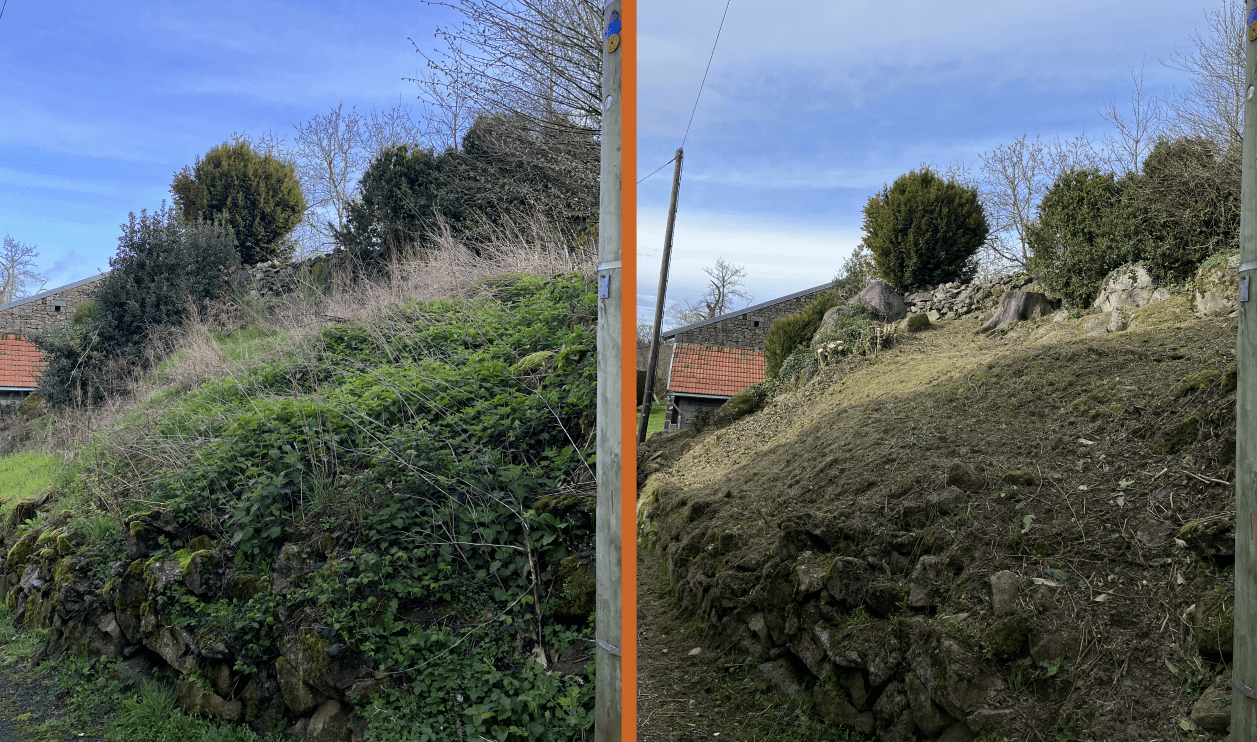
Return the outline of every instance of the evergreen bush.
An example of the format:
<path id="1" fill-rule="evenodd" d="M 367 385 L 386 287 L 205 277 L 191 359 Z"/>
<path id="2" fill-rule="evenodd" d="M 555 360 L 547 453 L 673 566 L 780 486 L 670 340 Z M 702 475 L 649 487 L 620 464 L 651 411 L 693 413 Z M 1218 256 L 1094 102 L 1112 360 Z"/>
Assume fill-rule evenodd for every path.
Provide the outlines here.
<path id="1" fill-rule="evenodd" d="M 864 245 L 871 251 L 877 273 L 900 291 L 908 292 L 924 286 L 953 281 L 969 281 L 977 271 L 974 257 L 988 236 L 988 224 L 977 194 L 973 189 L 939 177 L 928 168 L 902 175 L 890 186 L 870 198 L 864 210 Z"/>
<path id="2" fill-rule="evenodd" d="M 826 311 L 837 305 L 838 299 L 836 292 L 826 290 L 819 293 L 816 299 L 799 312 L 780 317 L 773 321 L 767 333 L 765 344 L 766 376 L 770 379 L 777 375 L 787 357 L 796 350 L 807 346 L 819 327 Z"/>
<path id="3" fill-rule="evenodd" d="M 292 256 L 292 245 L 286 239 L 299 224 L 307 206 L 292 165 L 254 151 L 247 141 L 240 140 L 215 146 L 203 157 L 198 157 L 194 166 L 176 173 L 171 190 L 183 221 L 191 225 L 200 220 L 208 221 L 225 220 L 235 234 L 240 258 L 246 265 L 268 260 L 286 260 Z"/>
<path id="4" fill-rule="evenodd" d="M 1029 265 L 1030 272 L 1040 281 L 1051 295 L 1074 307 L 1086 307 L 1093 300 L 1106 276 L 1120 265 L 1139 260 L 1149 252 L 1152 239 L 1148 232 L 1149 207 L 1129 194 L 1133 181 L 1130 177 L 1118 182 L 1112 174 L 1089 169 L 1063 172 L 1044 195 L 1039 208 L 1038 218 L 1030 227 L 1027 238 L 1032 253 Z"/>

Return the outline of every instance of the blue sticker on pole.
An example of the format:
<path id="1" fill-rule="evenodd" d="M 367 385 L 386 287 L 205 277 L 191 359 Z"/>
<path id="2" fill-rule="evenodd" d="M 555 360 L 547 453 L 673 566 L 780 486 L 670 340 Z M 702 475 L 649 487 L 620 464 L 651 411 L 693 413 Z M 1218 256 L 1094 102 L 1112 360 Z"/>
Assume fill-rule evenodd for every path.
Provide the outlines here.
<path id="1" fill-rule="evenodd" d="M 1246 25 L 1252 25 L 1253 23 L 1257 23 L 1257 8 L 1250 11 L 1247 18 Z"/>
<path id="2" fill-rule="evenodd" d="M 622 25 L 618 11 L 612 11 L 610 20 L 604 33 L 604 38 L 609 39 L 620 32 Z"/>

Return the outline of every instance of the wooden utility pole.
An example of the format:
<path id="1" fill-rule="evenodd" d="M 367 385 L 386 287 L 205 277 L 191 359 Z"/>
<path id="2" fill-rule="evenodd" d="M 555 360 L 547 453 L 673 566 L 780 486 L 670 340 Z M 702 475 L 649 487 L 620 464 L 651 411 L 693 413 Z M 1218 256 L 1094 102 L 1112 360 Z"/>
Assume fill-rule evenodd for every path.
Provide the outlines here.
<path id="1" fill-rule="evenodd" d="M 1257 81 L 1257 2 L 1250 0 L 1246 4 L 1246 90 L 1244 107 L 1238 319 L 1237 354 L 1238 376 L 1237 382 L 1236 516 L 1234 662 L 1232 668 L 1233 699 L 1232 732 L 1236 742 L 1257 742 L 1257 577 L 1257 534 L 1254 521 L 1257 517 L 1257 361 L 1257 318 L 1252 314 L 1254 302 L 1249 300 L 1252 279 L 1257 275 L 1257 102 L 1254 94 Z"/>
<path id="2" fill-rule="evenodd" d="M 603 6 L 602 98 L 598 274 L 597 379 L 596 448 L 597 508 L 596 513 L 595 738 L 597 742 L 618 742 L 622 739 L 621 592 L 622 554 L 621 516 L 622 377 L 622 83 L 622 40 L 625 33 L 620 0 L 612 0 Z"/>
<path id="3" fill-rule="evenodd" d="M 662 317 L 664 308 L 675 220 L 678 202 L 679 186 L 682 169 L 683 149 L 679 147 L 675 155 L 674 177 L 665 235 L 664 247 L 657 296 L 651 344 L 643 397 L 641 404 L 642 410 L 636 439 L 640 443 L 645 441 L 651 409 L 659 347 Z"/>

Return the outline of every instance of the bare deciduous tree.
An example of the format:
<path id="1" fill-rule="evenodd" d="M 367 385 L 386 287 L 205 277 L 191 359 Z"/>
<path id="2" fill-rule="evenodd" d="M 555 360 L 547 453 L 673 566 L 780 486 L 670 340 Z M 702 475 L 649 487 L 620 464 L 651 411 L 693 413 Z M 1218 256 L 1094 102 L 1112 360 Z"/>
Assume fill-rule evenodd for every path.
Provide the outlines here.
<path id="1" fill-rule="evenodd" d="M 1167 101 L 1166 107 L 1171 115 L 1168 124 L 1174 137 L 1203 137 L 1215 142 L 1221 149 L 1242 145 L 1245 78 L 1246 13 L 1244 0 L 1222 0 L 1220 8 L 1206 14 L 1206 30 L 1193 30 L 1190 39 L 1195 49 L 1185 52 L 1175 50 L 1169 60 L 1161 60 L 1165 66 L 1187 73 L 1191 77 L 1187 89 L 1178 96 Z"/>
<path id="2" fill-rule="evenodd" d="M 334 229 L 345 229 L 349 205 L 359 194 L 361 176 L 375 156 L 387 147 L 402 143 L 429 146 L 430 133 L 420 121 L 415 120 L 409 107 L 401 104 L 390 109 L 380 110 L 374 108 L 364 116 L 353 107 L 346 113 L 342 103 L 293 126 L 295 133 L 292 142 L 274 132 L 267 132 L 253 139 L 243 134 L 232 134 L 233 140 L 248 140 L 255 150 L 293 166 L 308 204 L 301 223 L 293 236 L 296 246 L 296 257 L 301 258 L 328 251 L 335 246 Z"/>
<path id="3" fill-rule="evenodd" d="M 1099 157 L 1085 135 L 1068 140 L 1057 138 L 1048 143 L 1024 134 L 1009 144 L 1002 144 L 980 156 L 981 162 L 976 174 L 970 177 L 968 185 L 978 190 L 990 228 L 990 234 L 980 261 L 991 274 L 1026 269 L 1030 256 L 1030 250 L 1027 240 L 1028 231 L 1036 216 L 1040 200 L 1057 177 L 1064 171 L 1096 166 Z"/>
<path id="4" fill-rule="evenodd" d="M 39 284 L 35 293 L 43 289 L 48 279 L 36 271 L 35 259 L 40 255 L 36 246 L 22 243 L 10 236 L 6 236 L 0 249 L 0 303 L 8 303 L 29 294 L 28 287 L 32 284 Z"/>
<path id="5" fill-rule="evenodd" d="M 426 101 L 438 110 L 474 102 L 472 114 L 489 111 L 528 115 L 537 126 L 549 128 L 576 128 L 585 132 L 599 130 L 601 114 L 602 11 L 596 0 L 424 0 L 429 4 L 450 8 L 463 19 L 459 23 L 437 29 L 435 36 L 443 42 L 443 48 L 425 52 L 412 42 L 425 59 L 432 74 L 418 81 Z M 450 108 L 456 122 L 467 117 Z"/>
<path id="6" fill-rule="evenodd" d="M 748 306 L 753 299 L 752 295 L 745 290 L 746 269 L 728 262 L 722 258 L 718 258 L 715 265 L 704 269 L 709 278 L 705 293 L 695 300 L 674 305 L 666 311 L 672 326 L 681 326 L 722 315 L 733 310 L 736 302 L 743 302 Z"/>
<path id="7" fill-rule="evenodd" d="M 1110 99 L 1101 109 L 1099 114 L 1115 128 L 1117 134 L 1107 136 L 1105 142 L 1106 165 L 1117 175 L 1139 173 L 1145 159 L 1163 133 L 1164 127 L 1163 102 L 1155 96 L 1150 96 L 1144 93 L 1144 75 L 1142 69 L 1137 73 L 1132 66 L 1129 70 L 1132 80 L 1132 89 L 1129 110 L 1125 113 L 1120 111 L 1116 101 Z"/>

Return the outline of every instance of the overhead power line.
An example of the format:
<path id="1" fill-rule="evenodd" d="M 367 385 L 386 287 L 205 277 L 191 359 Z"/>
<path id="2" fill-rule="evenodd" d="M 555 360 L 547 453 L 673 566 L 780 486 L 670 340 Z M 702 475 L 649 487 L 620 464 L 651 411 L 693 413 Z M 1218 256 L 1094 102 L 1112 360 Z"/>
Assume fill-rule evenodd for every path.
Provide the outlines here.
<path id="1" fill-rule="evenodd" d="M 732 0 L 727 0 L 726 7 L 723 14 L 708 62 L 692 111 L 681 146 L 683 148 L 695 115 L 696 111 L 705 83 L 723 27 L 727 12 Z"/>
<path id="2" fill-rule="evenodd" d="M 688 137 L 705 84 L 715 53 L 731 1 L 727 0 L 709 58 L 692 110 L 681 144 L 682 150 Z M 657 173 L 669 164 L 675 161 L 675 156 L 638 181 L 638 185 Z"/>

